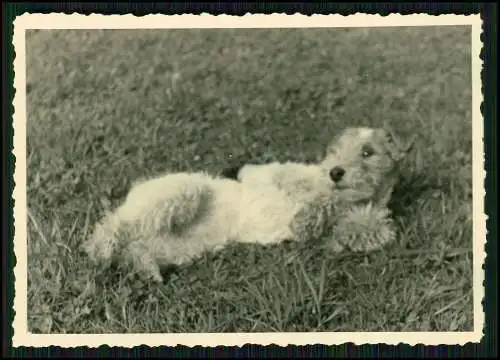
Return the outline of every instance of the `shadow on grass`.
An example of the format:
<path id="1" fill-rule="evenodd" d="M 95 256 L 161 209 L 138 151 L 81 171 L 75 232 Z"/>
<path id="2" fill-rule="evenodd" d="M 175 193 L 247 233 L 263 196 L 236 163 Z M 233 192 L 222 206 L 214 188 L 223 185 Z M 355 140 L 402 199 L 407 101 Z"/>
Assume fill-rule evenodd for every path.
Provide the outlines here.
<path id="1" fill-rule="evenodd" d="M 415 173 L 406 177 L 402 177 L 395 187 L 391 198 L 388 205 L 394 216 L 407 218 L 406 217 L 410 216 L 410 210 L 413 204 L 426 193 L 434 190 L 438 190 L 442 188 L 439 184 L 437 180 L 424 173 Z"/>

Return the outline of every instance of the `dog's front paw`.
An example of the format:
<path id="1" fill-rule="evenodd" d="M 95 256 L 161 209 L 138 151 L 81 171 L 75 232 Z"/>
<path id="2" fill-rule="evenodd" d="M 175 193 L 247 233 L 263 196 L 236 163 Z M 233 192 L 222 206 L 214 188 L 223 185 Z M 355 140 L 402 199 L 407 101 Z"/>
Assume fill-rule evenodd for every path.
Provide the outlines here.
<path id="1" fill-rule="evenodd" d="M 317 239 L 323 236 L 328 227 L 330 214 L 329 209 L 321 204 L 321 199 L 316 199 L 316 201 L 309 202 L 302 206 L 295 214 L 291 223 L 290 227 L 295 238 L 299 241 L 305 241 L 311 239 Z"/>
<path id="2" fill-rule="evenodd" d="M 333 232 L 332 244 L 335 244 L 335 248 L 339 248 L 343 247 L 354 252 L 368 252 L 380 249 L 387 244 L 396 240 L 396 229 L 393 220 L 389 217 L 390 213 L 387 208 L 379 208 L 369 205 L 360 207 L 354 207 L 341 216 Z"/>

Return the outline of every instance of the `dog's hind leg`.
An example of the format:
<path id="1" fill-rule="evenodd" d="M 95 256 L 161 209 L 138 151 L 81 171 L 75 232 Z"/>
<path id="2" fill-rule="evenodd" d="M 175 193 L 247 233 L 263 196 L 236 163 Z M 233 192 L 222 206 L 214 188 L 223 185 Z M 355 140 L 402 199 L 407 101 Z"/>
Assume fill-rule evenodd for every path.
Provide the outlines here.
<path id="1" fill-rule="evenodd" d="M 163 280 L 158 263 L 152 251 L 151 244 L 161 240 L 155 239 L 150 239 L 146 242 L 132 242 L 124 249 L 126 260 L 139 275 L 139 276 L 145 280 L 150 280 L 156 283 L 162 283 Z M 151 245 L 149 247 L 145 244 Z"/>
<path id="2" fill-rule="evenodd" d="M 81 248 L 89 257 L 94 263 L 99 264 L 104 267 L 110 266 L 111 262 L 116 250 L 120 245 L 122 225 L 123 225 L 119 216 L 115 213 L 108 212 L 96 225 L 91 235 L 82 243 Z"/>

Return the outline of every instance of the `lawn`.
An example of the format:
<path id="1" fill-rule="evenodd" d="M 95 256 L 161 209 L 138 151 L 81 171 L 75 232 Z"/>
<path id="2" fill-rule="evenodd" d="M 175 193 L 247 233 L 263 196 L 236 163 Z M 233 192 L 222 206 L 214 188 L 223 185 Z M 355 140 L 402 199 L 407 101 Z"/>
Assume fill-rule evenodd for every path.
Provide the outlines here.
<path id="1" fill-rule="evenodd" d="M 28 190 L 28 322 L 31 333 L 318 331 L 469 331 L 473 330 L 472 261 L 472 162 L 470 26 L 356 29 L 124 30 L 32 30 L 27 33 Z M 348 125 L 391 126 L 403 137 L 418 134 L 418 145 L 408 163 L 391 205 L 401 233 L 396 244 L 370 255 L 331 254 L 317 251 L 313 245 L 286 244 L 265 248 L 257 246 L 233 246 L 175 270 L 163 286 L 146 285 L 130 275 L 111 270 L 99 275 L 78 248 L 106 207 L 118 205 L 135 179 L 168 171 L 205 170 L 215 173 L 238 160 L 261 163 L 273 160 L 309 161 L 316 159 L 333 135 Z"/>

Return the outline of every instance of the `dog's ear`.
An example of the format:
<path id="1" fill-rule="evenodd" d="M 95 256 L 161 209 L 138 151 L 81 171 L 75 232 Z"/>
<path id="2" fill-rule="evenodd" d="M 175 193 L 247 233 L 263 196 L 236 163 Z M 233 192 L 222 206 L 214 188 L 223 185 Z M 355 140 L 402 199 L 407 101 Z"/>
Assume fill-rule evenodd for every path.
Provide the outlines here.
<path id="1" fill-rule="evenodd" d="M 399 157 L 396 161 L 400 162 L 407 158 L 409 154 L 413 149 L 417 139 L 417 134 L 413 134 L 409 139 L 404 142 L 400 142 L 399 147 Z"/>
<path id="2" fill-rule="evenodd" d="M 407 154 L 412 151 L 413 148 L 418 136 L 416 135 L 418 134 L 414 134 L 406 143 L 404 148 L 403 149 L 404 153 Z"/>
<path id="3" fill-rule="evenodd" d="M 386 131 L 386 137 L 393 159 L 397 162 L 404 160 L 409 153 L 413 149 L 417 136 L 415 133 L 408 141 L 405 141 L 395 133 L 391 128 Z"/>

